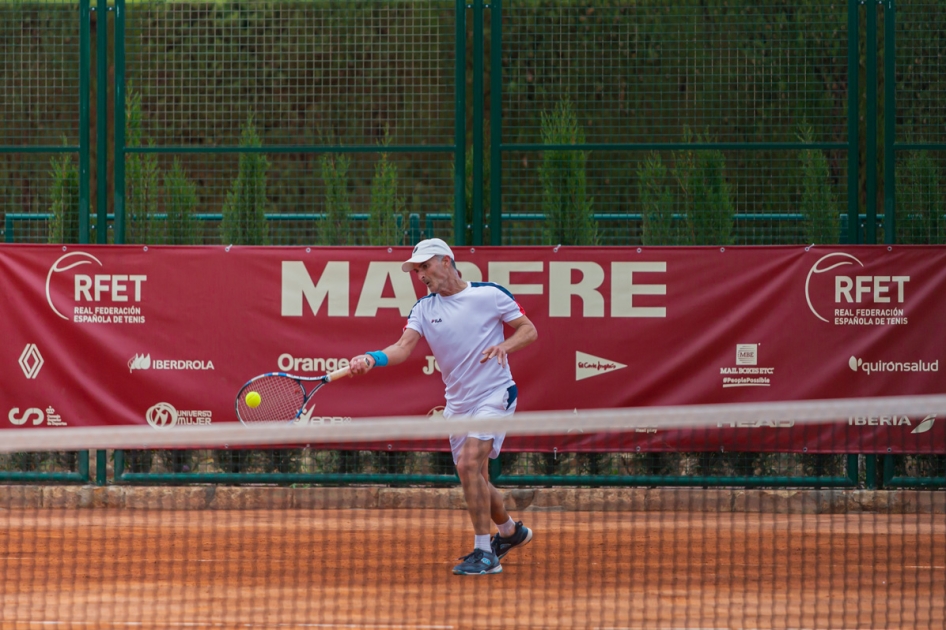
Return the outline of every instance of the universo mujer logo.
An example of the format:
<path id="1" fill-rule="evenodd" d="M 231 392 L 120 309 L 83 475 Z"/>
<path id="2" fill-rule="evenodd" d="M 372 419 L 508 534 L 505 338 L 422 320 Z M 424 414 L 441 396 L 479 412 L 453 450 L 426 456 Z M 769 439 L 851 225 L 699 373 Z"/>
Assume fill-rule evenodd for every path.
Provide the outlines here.
<path id="1" fill-rule="evenodd" d="M 851 356 L 848 363 L 851 370 L 855 372 L 863 372 L 869 375 L 874 373 L 889 372 L 938 372 L 939 364 L 938 360 L 927 362 L 922 360 L 913 362 L 891 361 L 864 361 L 863 359 Z"/>

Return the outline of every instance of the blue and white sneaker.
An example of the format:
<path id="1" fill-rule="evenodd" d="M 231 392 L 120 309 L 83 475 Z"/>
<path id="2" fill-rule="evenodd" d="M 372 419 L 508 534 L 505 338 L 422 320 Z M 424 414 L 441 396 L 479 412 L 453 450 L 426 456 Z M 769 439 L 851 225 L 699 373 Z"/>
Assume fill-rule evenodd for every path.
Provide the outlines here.
<path id="1" fill-rule="evenodd" d="M 531 530 L 523 525 L 522 521 L 515 523 L 515 531 L 510 537 L 506 538 L 497 534 L 493 536 L 490 543 L 493 553 L 501 561 L 511 550 L 517 547 L 526 545 L 532 540 L 533 534 Z"/>
<path id="2" fill-rule="evenodd" d="M 454 575 L 470 575 L 493 574 L 502 572 L 502 567 L 498 559 L 495 554 L 477 548 L 471 553 L 461 558 L 462 562 L 453 568 Z"/>

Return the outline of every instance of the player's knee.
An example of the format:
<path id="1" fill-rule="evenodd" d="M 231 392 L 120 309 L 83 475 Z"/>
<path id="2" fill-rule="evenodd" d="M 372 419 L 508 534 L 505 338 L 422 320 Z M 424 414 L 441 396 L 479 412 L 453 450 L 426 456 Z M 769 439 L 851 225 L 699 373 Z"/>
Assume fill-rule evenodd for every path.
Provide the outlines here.
<path id="1" fill-rule="evenodd" d="M 458 459 L 456 466 L 458 475 L 462 478 L 466 477 L 470 477 L 481 474 L 479 462 L 474 458 L 461 455 Z"/>

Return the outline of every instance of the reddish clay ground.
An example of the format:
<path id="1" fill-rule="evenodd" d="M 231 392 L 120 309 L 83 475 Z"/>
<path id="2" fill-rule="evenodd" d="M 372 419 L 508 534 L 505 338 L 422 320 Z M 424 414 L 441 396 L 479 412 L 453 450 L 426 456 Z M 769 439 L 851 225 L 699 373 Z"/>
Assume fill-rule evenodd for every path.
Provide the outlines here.
<path id="1" fill-rule="evenodd" d="M 450 573 L 456 557 L 472 548 L 472 535 L 465 512 L 426 510 L 163 511 L 86 509 L 0 511 L 0 628 L 461 628 L 636 628 L 643 627 L 946 628 L 946 522 L 941 515 L 807 515 L 592 512 L 526 512 L 521 515 L 536 532 L 534 543 L 507 556 L 501 576 L 457 577 Z"/>

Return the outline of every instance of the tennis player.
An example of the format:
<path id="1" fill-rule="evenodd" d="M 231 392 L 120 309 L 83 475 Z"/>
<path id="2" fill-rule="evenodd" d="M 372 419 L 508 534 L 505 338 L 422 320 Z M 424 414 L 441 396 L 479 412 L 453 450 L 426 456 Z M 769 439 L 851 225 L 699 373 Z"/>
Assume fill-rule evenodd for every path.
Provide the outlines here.
<path id="1" fill-rule="evenodd" d="M 506 355 L 535 342 L 537 330 L 508 290 L 494 283 L 463 282 L 457 270 L 452 250 L 443 240 L 425 239 L 416 245 L 410 258 L 402 266 L 403 272 L 415 272 L 431 293 L 414 304 L 400 340 L 380 351 L 371 351 L 351 359 L 351 372 L 357 376 L 377 367 L 399 364 L 407 360 L 421 338 L 425 337 L 443 374 L 446 401 L 443 417 L 463 416 L 483 418 L 512 416 L 517 406 L 517 390 Z M 520 522 L 514 522 L 505 509 L 500 492 L 489 482 L 488 459 L 498 457 L 506 433 L 450 435 L 451 448 L 474 529 L 474 550 L 452 569 L 458 575 L 494 574 L 502 571 L 500 560 L 510 551 L 531 541 L 533 532 Z M 490 539 L 490 519 L 497 524 L 499 533 Z M 514 330 L 509 337 L 505 337 L 504 322 Z"/>

